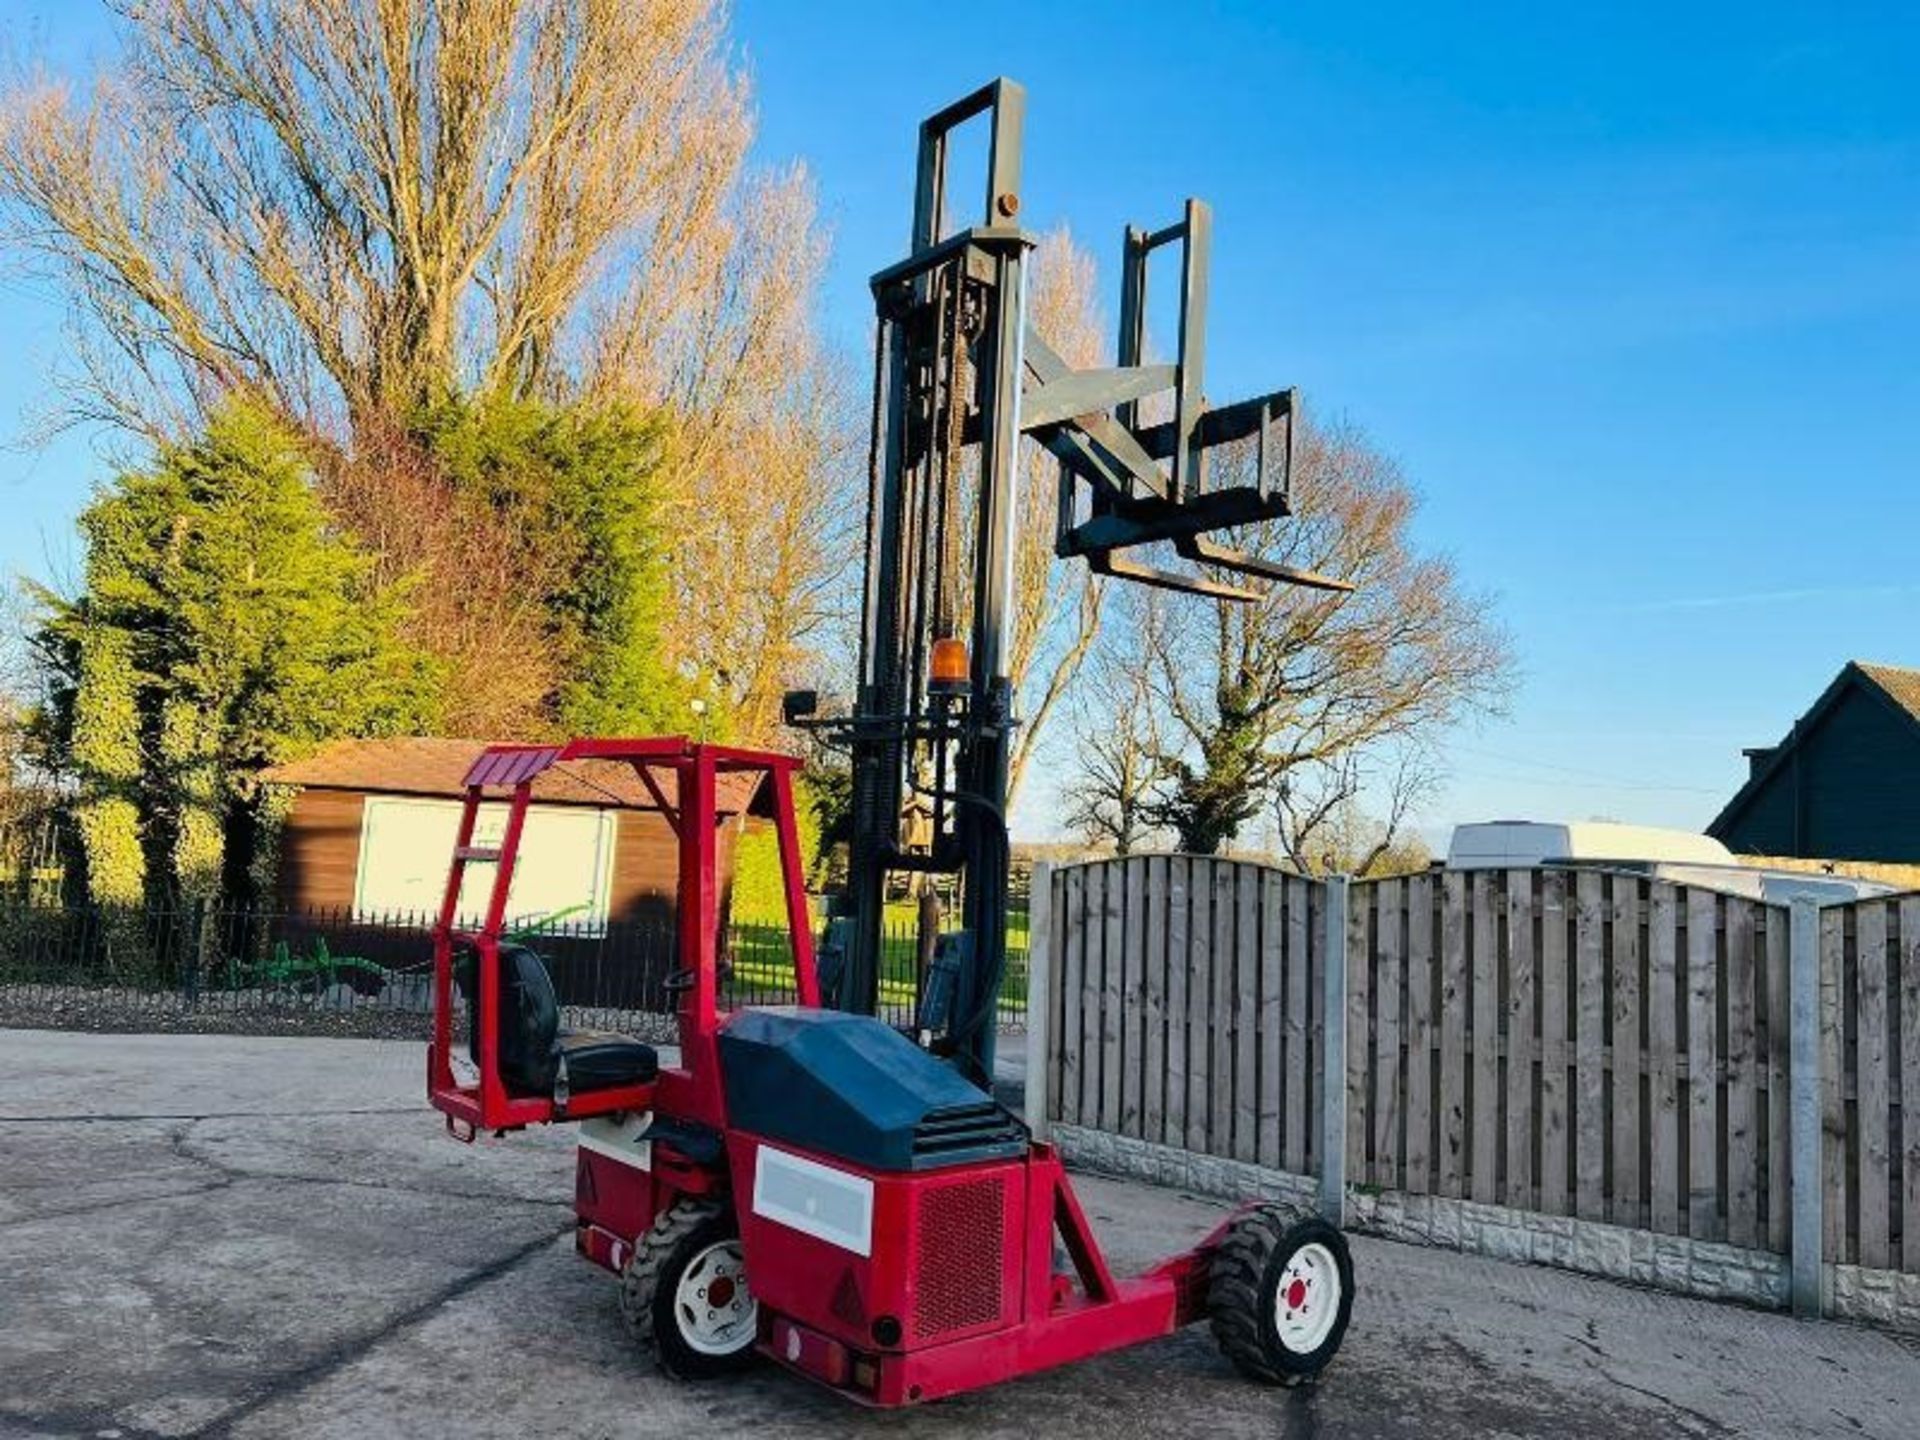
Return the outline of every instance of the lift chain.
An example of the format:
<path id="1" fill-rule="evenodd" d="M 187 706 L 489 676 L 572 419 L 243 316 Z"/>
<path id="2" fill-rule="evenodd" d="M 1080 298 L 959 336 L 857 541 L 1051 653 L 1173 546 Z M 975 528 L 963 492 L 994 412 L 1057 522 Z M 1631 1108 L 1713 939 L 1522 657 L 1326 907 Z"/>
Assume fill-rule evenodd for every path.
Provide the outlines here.
<path id="1" fill-rule="evenodd" d="M 967 416 L 974 383 L 969 346 L 981 327 L 977 306 L 968 306 L 969 287 L 962 267 L 957 263 L 951 268 L 953 289 L 950 305 L 950 328 L 945 347 L 947 352 L 946 421 L 940 460 L 940 523 L 941 527 L 940 592 L 936 598 L 936 635 L 954 635 L 959 611 L 958 583 L 961 535 L 956 513 Z"/>

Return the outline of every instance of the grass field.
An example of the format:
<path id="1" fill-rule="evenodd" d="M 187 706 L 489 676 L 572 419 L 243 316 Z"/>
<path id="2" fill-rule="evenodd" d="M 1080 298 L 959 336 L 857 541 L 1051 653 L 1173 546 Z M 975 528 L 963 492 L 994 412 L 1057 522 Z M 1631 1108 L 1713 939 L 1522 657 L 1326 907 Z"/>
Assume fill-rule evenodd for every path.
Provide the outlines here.
<path id="1" fill-rule="evenodd" d="M 739 998 L 756 1002 L 777 1001 L 793 995 L 791 950 L 783 917 L 736 920 L 730 930 L 731 988 Z M 883 932 L 879 1002 L 886 1019 L 903 1022 L 911 1017 L 916 998 L 917 909 L 911 901 L 888 905 Z M 1001 988 L 999 1008 L 1002 1021 L 1021 1018 L 1025 1012 L 1027 968 L 1027 915 L 1017 911 L 1008 917 L 1006 970 Z"/>

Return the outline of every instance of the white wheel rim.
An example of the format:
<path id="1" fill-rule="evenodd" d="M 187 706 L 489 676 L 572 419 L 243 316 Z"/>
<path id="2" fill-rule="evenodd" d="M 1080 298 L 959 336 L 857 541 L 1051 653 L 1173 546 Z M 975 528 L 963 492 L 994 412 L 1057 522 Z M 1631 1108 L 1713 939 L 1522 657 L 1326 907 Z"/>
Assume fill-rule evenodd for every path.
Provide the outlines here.
<path id="1" fill-rule="evenodd" d="M 682 1273 L 674 1293 L 674 1311 L 679 1334 L 689 1347 L 702 1355 L 719 1356 L 736 1353 L 754 1341 L 757 1323 L 757 1305 L 748 1289 L 743 1258 L 738 1240 L 724 1240 L 702 1249 Z"/>
<path id="2" fill-rule="evenodd" d="M 1274 1322 L 1281 1345 L 1294 1354 L 1309 1354 L 1324 1344 L 1340 1309 L 1341 1287 L 1339 1268 L 1333 1255 L 1322 1243 L 1303 1244 L 1290 1256 L 1274 1293 Z"/>

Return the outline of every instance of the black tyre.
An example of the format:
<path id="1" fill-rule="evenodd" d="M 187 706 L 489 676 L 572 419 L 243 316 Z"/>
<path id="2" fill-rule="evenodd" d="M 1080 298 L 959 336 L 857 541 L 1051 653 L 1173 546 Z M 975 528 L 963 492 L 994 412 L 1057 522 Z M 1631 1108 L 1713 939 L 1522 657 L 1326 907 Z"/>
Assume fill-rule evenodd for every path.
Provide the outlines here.
<path id="1" fill-rule="evenodd" d="M 695 1379 L 736 1371 L 754 1363 L 758 1308 L 747 1286 L 737 1222 L 730 1209 L 712 1201 L 682 1200 L 662 1212 L 638 1243 L 621 1279 L 621 1310 L 629 1330 L 640 1344 L 654 1353 L 662 1369 L 679 1379 Z"/>
<path id="2" fill-rule="evenodd" d="M 1264 1203 L 1237 1216 L 1210 1261 L 1208 1303 L 1213 1333 L 1223 1352 L 1244 1375 L 1267 1384 L 1294 1385 L 1318 1375 L 1338 1350 L 1350 1321 L 1353 1298 L 1353 1271 L 1348 1245 L 1339 1230 L 1304 1206 Z"/>

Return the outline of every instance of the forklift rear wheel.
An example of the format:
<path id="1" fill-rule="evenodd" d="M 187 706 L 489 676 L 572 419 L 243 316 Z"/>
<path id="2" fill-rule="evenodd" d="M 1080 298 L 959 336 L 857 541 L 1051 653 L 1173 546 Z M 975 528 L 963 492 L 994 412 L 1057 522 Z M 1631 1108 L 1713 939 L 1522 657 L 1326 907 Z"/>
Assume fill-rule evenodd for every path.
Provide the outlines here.
<path id="1" fill-rule="evenodd" d="M 737 1222 L 731 1210 L 713 1202 L 682 1199 L 664 1210 L 638 1243 L 622 1277 L 621 1310 L 630 1331 L 643 1347 L 653 1350 L 663 1370 L 678 1378 L 696 1379 L 735 1371 L 753 1363 L 758 1308 L 748 1288 Z"/>
<path id="2" fill-rule="evenodd" d="M 1231 1362 L 1245 1375 L 1267 1384 L 1293 1385 L 1317 1375 L 1338 1350 L 1351 1317 L 1354 1274 L 1347 1242 L 1338 1229 L 1304 1206 L 1266 1204 L 1248 1210 L 1236 1218 L 1210 1260 L 1208 1304 L 1215 1339 Z"/>

